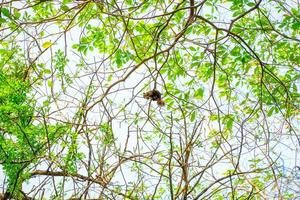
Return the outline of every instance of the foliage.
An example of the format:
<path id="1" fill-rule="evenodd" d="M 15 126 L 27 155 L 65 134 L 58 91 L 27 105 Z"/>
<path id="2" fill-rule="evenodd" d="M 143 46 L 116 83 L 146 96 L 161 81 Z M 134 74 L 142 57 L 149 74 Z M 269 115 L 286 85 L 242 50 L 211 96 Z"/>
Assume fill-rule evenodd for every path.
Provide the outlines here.
<path id="1" fill-rule="evenodd" d="M 300 5 L 295 1 L 230 0 L 176 1 L 149 0 L 145 1 L 64 0 L 60 1 L 5 1 L 0 4 L 0 162 L 2 168 L 1 179 L 8 178 L 3 187 L 8 195 L 17 199 L 27 198 L 50 199 L 80 198 L 165 199 L 293 199 L 300 195 L 296 188 L 299 183 L 299 163 L 288 164 L 290 158 L 297 158 L 300 141 L 299 135 L 300 103 L 299 85 L 300 47 Z M 166 107 L 158 107 L 156 103 L 142 98 L 144 93 L 154 88 L 162 92 Z"/>

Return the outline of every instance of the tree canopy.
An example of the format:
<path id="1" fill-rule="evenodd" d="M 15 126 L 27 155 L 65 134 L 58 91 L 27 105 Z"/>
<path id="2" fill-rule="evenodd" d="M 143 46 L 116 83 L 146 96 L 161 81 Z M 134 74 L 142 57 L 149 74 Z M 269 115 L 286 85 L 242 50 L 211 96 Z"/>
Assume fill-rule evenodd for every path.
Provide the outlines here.
<path id="1" fill-rule="evenodd" d="M 300 142 L 300 83 L 300 2 L 295 0 L 203 0 L 199 1 L 129 0 L 84 0 L 22 1 L 5 0 L 0 3 L 0 185 L 2 191 L 1 198 L 26 199 L 293 199 L 299 198 L 300 172 L 299 148 Z M 165 106 L 161 106 L 151 99 L 145 99 L 143 94 L 154 89 L 161 92 Z"/>

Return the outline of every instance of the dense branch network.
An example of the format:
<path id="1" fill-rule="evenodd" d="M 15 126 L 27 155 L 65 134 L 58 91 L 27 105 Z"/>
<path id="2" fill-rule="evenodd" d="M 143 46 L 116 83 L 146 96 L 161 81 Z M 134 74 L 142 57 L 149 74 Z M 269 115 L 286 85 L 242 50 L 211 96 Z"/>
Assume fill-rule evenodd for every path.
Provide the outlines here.
<path id="1" fill-rule="evenodd" d="M 133 1 L 79 0 L 75 1 L 3 1 L 0 5 L 0 64 L 0 127 L 0 179 L 3 190 L 1 198 L 30 199 L 250 199 L 286 199 L 299 197 L 299 162 L 295 160 L 299 154 L 299 87 L 300 45 L 299 30 L 300 26 L 299 5 L 296 1 L 224 1 L 220 0 L 214 1 Z M 290 158 L 296 158 L 291 165 Z"/>

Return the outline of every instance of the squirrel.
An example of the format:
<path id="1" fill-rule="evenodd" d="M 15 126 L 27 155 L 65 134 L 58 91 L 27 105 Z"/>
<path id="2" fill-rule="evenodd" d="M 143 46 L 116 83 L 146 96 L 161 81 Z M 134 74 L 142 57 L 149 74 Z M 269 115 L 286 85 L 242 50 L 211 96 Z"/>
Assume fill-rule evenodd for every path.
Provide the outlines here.
<path id="1" fill-rule="evenodd" d="M 154 101 L 157 101 L 157 104 L 162 107 L 163 106 L 165 106 L 165 101 L 162 99 L 161 94 L 158 90 L 154 89 L 154 90 L 149 91 L 143 94 L 143 97 L 146 99 L 150 99 Z"/>

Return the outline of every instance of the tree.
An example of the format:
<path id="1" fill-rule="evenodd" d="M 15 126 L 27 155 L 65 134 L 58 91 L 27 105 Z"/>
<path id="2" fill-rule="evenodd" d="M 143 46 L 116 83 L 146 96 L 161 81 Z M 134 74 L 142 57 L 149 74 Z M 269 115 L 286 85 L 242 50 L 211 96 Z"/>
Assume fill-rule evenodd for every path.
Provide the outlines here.
<path id="1" fill-rule="evenodd" d="M 0 161 L 2 168 L 1 176 L 3 193 L 2 198 L 28 199 L 295 199 L 300 196 L 299 189 L 299 126 L 300 6 L 298 1 L 258 0 L 142 1 L 64 0 L 60 1 L 2 1 L 0 16 L 1 41 L 0 47 Z M 143 98 L 143 93 L 155 89 L 162 92 L 166 107 L 160 107 L 152 101 Z"/>

